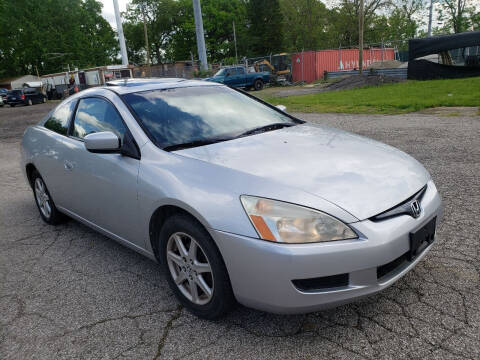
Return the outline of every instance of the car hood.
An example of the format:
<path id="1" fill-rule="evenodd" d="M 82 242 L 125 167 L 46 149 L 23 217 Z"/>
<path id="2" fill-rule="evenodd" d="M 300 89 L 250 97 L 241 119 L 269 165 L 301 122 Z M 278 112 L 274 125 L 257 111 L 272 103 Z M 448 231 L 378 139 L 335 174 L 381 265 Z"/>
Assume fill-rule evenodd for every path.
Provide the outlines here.
<path id="1" fill-rule="evenodd" d="M 216 82 L 222 82 L 224 81 L 224 77 L 222 76 L 219 76 L 215 77 L 211 77 L 203 79 L 203 80 L 207 81 Z"/>
<path id="2" fill-rule="evenodd" d="M 420 163 L 400 150 L 364 137 L 333 128 L 311 124 L 303 124 L 297 126 L 204 146 L 176 151 L 177 154 L 204 161 L 267 179 L 311 193 L 339 206 L 360 220 L 368 218 L 384 211 L 405 200 L 424 186 L 431 177 Z"/>

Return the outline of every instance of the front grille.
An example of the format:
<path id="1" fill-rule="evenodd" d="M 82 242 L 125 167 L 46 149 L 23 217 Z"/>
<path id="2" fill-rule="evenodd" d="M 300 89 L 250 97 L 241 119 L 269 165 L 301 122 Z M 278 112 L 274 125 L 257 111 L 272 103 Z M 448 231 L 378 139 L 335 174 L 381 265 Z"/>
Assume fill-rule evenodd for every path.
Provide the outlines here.
<path id="1" fill-rule="evenodd" d="M 323 277 L 312 278 L 306 279 L 292 280 L 292 282 L 297 289 L 305 292 L 320 291 L 330 289 L 340 288 L 348 286 L 349 282 L 349 277 L 348 273 L 343 273 L 345 274 L 341 274 Z"/>
<path id="2" fill-rule="evenodd" d="M 381 266 L 377 267 L 377 280 L 382 278 L 390 274 L 396 270 L 402 267 L 407 261 L 408 263 L 408 256 L 409 252 L 407 252 L 390 262 Z"/>
<path id="3" fill-rule="evenodd" d="M 384 220 L 401 215 L 409 215 L 415 217 L 411 212 L 411 203 L 416 200 L 420 202 L 427 189 L 427 185 L 426 185 L 413 195 L 407 199 L 391 208 L 385 211 L 370 218 L 371 221 L 380 221 Z"/>

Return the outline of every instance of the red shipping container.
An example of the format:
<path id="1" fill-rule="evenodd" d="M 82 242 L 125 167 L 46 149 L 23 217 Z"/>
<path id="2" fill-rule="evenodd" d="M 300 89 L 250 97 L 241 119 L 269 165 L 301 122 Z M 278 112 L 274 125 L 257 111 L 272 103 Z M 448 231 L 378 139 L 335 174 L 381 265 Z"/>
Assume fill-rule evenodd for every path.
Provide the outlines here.
<path id="1" fill-rule="evenodd" d="M 303 62 L 302 59 L 302 53 L 297 53 L 292 55 L 292 73 L 293 81 L 297 82 L 301 81 L 310 82 L 323 78 L 324 71 L 330 72 L 334 71 L 359 69 L 359 56 L 357 48 L 336 50 L 322 50 L 314 52 L 311 51 L 303 53 Z M 379 48 L 364 49 L 364 58 L 363 63 L 365 68 L 375 62 L 382 61 L 382 51 L 383 53 L 383 60 L 394 60 L 394 48 L 388 48 L 383 49 Z M 312 59 L 312 53 L 314 53 L 314 59 Z M 314 71 L 312 70 L 313 65 Z"/>
<path id="2" fill-rule="evenodd" d="M 292 55 L 292 77 L 294 82 L 303 81 L 308 82 L 312 82 L 316 80 L 316 51 L 306 51 Z"/>

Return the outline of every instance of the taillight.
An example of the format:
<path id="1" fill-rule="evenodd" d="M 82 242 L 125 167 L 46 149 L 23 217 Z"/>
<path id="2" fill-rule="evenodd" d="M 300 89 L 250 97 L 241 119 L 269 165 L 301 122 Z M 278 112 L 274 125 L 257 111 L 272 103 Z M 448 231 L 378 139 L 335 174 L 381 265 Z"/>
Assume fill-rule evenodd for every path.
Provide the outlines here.
<path id="1" fill-rule="evenodd" d="M 25 99 L 25 95 L 23 93 L 21 96 L 22 101 L 23 100 Z"/>

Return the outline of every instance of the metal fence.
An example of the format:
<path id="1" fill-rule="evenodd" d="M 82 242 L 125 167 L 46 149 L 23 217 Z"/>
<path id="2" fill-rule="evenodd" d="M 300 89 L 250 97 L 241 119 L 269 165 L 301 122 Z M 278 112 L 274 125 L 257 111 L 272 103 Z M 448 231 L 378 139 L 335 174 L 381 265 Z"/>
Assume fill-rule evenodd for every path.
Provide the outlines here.
<path id="1" fill-rule="evenodd" d="M 383 75 L 405 79 L 407 79 L 407 70 L 406 66 L 405 68 L 383 69 L 371 69 L 363 70 L 362 75 L 366 76 L 371 75 Z M 327 73 L 328 78 L 336 78 L 341 76 L 352 75 L 358 75 L 360 71 L 356 70 L 350 70 L 346 71 L 336 71 Z"/>

